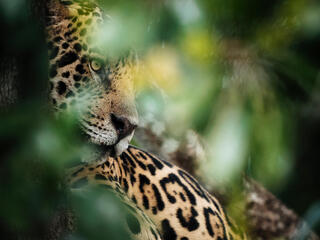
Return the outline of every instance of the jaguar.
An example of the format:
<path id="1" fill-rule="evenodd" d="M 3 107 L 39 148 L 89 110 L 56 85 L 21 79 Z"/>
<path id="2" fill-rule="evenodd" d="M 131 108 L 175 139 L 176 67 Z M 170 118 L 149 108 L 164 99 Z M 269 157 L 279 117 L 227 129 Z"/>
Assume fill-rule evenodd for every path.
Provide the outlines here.
<path id="1" fill-rule="evenodd" d="M 130 62 L 126 61 L 125 59 L 115 60 L 106 59 L 103 48 L 94 41 L 95 34 L 99 29 L 103 29 L 103 23 L 107 17 L 103 13 L 93 2 L 80 0 L 68 1 L 50 0 L 47 5 L 46 28 L 48 46 L 50 89 L 51 102 L 54 108 L 58 113 L 70 111 L 74 111 L 78 116 L 80 127 L 92 143 L 105 146 L 114 146 L 117 155 L 126 149 L 132 137 L 138 122 L 137 112 L 134 103 L 134 95 Z"/>
<path id="2" fill-rule="evenodd" d="M 76 111 L 78 122 L 83 132 L 91 143 L 99 146 L 104 150 L 95 161 L 78 166 L 70 170 L 68 181 L 71 189 L 80 189 L 90 185 L 101 185 L 112 191 L 129 209 L 130 216 L 127 225 L 128 230 L 133 238 L 142 240 L 151 239 L 178 239 L 182 240 L 193 239 L 212 239 L 219 240 L 246 239 L 245 234 L 235 233 L 237 229 L 229 220 L 227 215 L 218 200 L 201 186 L 194 178 L 185 171 L 169 162 L 160 159 L 148 152 L 128 144 L 131 139 L 138 124 L 138 118 L 134 100 L 134 95 L 132 79 L 132 67 L 130 61 L 124 59 L 116 60 L 109 57 L 101 46 L 96 43 L 97 33 L 109 19 L 94 1 L 70 0 L 49 0 L 47 4 L 46 29 L 48 47 L 49 65 L 50 95 L 53 107 L 58 114 L 70 111 Z"/>

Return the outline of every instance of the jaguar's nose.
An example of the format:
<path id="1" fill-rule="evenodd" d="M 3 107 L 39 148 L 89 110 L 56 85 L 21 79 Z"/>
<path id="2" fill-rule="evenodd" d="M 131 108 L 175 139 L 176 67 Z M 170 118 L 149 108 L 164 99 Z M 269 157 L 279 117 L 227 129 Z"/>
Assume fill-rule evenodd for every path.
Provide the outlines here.
<path id="1" fill-rule="evenodd" d="M 129 135 L 130 135 L 137 126 L 137 125 L 130 122 L 130 120 L 125 117 L 118 116 L 112 113 L 111 114 L 111 121 L 116 130 L 120 140 Z"/>

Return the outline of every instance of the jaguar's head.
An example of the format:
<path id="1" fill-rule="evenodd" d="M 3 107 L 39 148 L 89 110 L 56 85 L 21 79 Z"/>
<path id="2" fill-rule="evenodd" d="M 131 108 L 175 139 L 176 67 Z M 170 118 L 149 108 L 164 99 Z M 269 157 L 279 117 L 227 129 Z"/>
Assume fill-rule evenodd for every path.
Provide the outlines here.
<path id="1" fill-rule="evenodd" d="M 106 58 L 95 42 L 95 34 L 105 21 L 102 11 L 93 3 L 86 1 L 75 1 L 50 0 L 47 9 L 47 30 L 50 64 L 49 70 L 50 86 L 50 95 L 55 109 L 59 112 L 64 112 L 71 109 L 76 111 L 78 115 L 80 127 L 92 143 L 108 147 L 113 147 L 117 155 L 126 149 L 133 135 L 135 129 L 138 123 L 137 113 L 134 102 L 134 95 L 130 62 L 123 60 L 112 61 Z"/>

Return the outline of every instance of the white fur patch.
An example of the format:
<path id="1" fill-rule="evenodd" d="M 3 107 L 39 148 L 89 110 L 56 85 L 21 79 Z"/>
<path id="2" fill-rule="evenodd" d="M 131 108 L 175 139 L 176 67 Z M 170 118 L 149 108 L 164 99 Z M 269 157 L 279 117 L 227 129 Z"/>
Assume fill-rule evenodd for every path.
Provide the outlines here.
<path id="1" fill-rule="evenodd" d="M 124 151 L 127 149 L 130 142 L 134 134 L 134 130 L 131 134 L 119 141 L 119 143 L 115 145 L 115 151 L 117 156 L 118 156 Z"/>

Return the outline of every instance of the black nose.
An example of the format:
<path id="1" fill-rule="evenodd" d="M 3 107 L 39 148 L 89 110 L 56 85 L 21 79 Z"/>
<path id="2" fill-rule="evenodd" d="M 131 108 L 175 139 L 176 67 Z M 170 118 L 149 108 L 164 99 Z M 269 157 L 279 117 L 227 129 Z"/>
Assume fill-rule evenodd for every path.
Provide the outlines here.
<path id="1" fill-rule="evenodd" d="M 112 123 L 114 126 L 116 130 L 119 137 L 119 139 L 121 139 L 131 134 L 133 130 L 138 126 L 136 125 L 131 123 L 128 119 L 124 117 L 120 117 L 112 113 L 111 115 L 111 119 Z"/>

